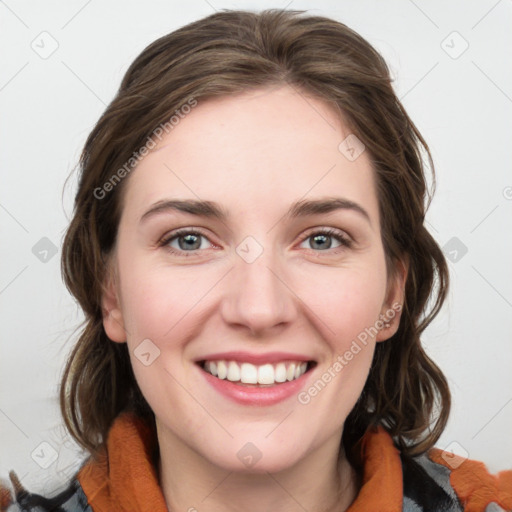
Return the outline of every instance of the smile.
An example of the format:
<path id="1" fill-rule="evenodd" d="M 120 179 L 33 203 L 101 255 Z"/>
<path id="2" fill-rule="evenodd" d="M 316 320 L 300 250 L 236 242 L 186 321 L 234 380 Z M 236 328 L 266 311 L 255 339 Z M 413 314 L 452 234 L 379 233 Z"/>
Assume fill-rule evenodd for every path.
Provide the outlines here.
<path id="1" fill-rule="evenodd" d="M 221 360 L 214 361 L 204 361 L 200 363 L 203 370 L 215 377 L 222 380 L 227 380 L 234 383 L 257 386 L 272 386 L 295 380 L 301 377 L 315 363 L 302 361 L 289 361 L 270 364 L 257 365 L 246 362 L 241 363 L 237 361 Z"/>

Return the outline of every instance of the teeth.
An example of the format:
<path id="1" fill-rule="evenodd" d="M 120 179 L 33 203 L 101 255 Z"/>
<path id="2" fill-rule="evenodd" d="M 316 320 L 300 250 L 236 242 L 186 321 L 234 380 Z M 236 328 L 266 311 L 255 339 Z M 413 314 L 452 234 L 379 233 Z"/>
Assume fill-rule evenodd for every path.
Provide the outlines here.
<path id="1" fill-rule="evenodd" d="M 206 361 L 203 366 L 204 370 L 220 379 L 249 384 L 272 385 L 276 383 L 281 383 L 294 380 L 298 378 L 307 371 L 307 362 L 282 362 L 275 364 L 266 364 L 259 366 L 254 365 L 250 363 L 242 363 L 241 365 L 235 361 L 217 360 L 219 361 Z"/>
<path id="2" fill-rule="evenodd" d="M 274 379 L 275 377 L 275 382 L 281 383 L 286 381 L 286 373 L 287 375 L 286 367 L 284 363 L 278 363 L 275 368 L 275 372 Z"/>
<path id="3" fill-rule="evenodd" d="M 209 370 L 210 372 L 213 376 L 217 376 L 217 366 L 215 362 L 211 361 L 210 363 L 209 361 Z"/>
<path id="4" fill-rule="evenodd" d="M 228 366 L 227 379 L 231 381 L 239 381 L 240 379 L 241 373 L 240 368 L 235 362 L 231 361 Z"/>
<path id="5" fill-rule="evenodd" d="M 266 364 L 259 367 L 258 370 L 258 384 L 275 384 L 274 369 L 271 364 Z"/>
<path id="6" fill-rule="evenodd" d="M 219 379 L 226 379 L 227 375 L 227 366 L 225 362 L 226 361 L 218 361 L 217 366 L 217 370 L 218 374 L 217 375 Z"/>
<path id="7" fill-rule="evenodd" d="M 258 383 L 258 371 L 257 367 L 249 363 L 243 363 L 240 368 L 240 379 L 239 379 L 242 383 L 253 384 Z M 238 365 L 235 361 L 234 364 Z"/>

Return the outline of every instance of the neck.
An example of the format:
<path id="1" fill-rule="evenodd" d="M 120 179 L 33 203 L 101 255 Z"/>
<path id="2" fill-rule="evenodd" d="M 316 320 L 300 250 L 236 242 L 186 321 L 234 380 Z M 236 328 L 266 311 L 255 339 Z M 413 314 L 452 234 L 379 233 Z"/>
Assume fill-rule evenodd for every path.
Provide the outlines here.
<path id="1" fill-rule="evenodd" d="M 260 512 L 264 510 L 279 510 L 283 512 L 302 512 L 306 510 L 318 512 L 344 512 L 356 497 L 358 488 L 358 479 L 356 473 L 348 461 L 342 447 L 335 438 L 287 469 L 277 472 L 235 472 L 224 469 L 213 464 L 199 454 L 170 435 L 164 435 L 160 430 L 158 434 L 160 450 L 160 456 L 158 464 L 160 484 L 169 511 L 212 512 L 233 512 L 242 510 L 246 512 Z"/>

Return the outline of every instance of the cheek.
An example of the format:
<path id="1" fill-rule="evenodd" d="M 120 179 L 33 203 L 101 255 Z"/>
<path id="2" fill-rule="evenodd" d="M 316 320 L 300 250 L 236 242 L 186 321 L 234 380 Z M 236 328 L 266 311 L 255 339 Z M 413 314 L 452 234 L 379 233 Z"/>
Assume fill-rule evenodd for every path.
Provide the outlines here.
<path id="1" fill-rule="evenodd" d="M 199 280 L 178 269 L 170 269 L 155 265 L 134 262 L 125 267 L 122 282 L 123 314 L 127 328 L 127 339 L 133 371 L 138 384 L 143 394 L 155 413 L 165 416 L 167 406 L 183 411 L 190 407 L 190 402 L 180 383 L 187 388 L 191 387 L 187 381 L 188 376 L 183 371 L 184 349 L 200 323 L 194 320 L 197 309 L 193 308 L 212 285 Z M 181 421 L 186 429 L 187 417 L 183 416 Z"/>
<path id="2" fill-rule="evenodd" d="M 334 268 L 319 267 L 315 268 L 305 268 L 303 272 L 295 278 L 297 294 L 304 302 L 312 312 L 311 319 L 317 317 L 316 324 L 326 340 L 330 340 L 332 344 L 343 350 L 345 344 L 367 328 L 373 326 L 378 319 L 385 299 L 386 291 L 386 272 L 383 258 L 376 257 L 371 265 L 362 261 L 346 267 Z"/>
<path id="3" fill-rule="evenodd" d="M 128 338 L 133 340 L 148 338 L 152 340 L 157 344 L 170 336 L 175 328 L 181 330 L 186 323 L 185 319 L 205 295 L 215 282 L 214 275 L 202 275 L 189 269 L 166 268 L 159 265 L 148 267 L 141 265 L 134 264 L 126 267 L 122 283 L 123 313 L 128 333 Z"/>
<path id="4" fill-rule="evenodd" d="M 311 312 L 309 318 L 328 346 L 330 359 L 326 362 L 318 381 L 309 389 L 305 390 L 302 403 L 306 403 L 318 395 L 320 400 L 327 407 L 332 407 L 337 411 L 338 417 L 344 417 L 350 410 L 359 396 L 365 383 L 373 357 L 379 317 L 386 294 L 386 273 L 384 259 L 377 254 L 371 265 L 367 262 L 342 268 L 318 268 L 302 274 L 298 291 Z M 320 399 L 320 392 L 325 387 L 330 390 L 322 394 Z"/>
<path id="5" fill-rule="evenodd" d="M 315 322 L 316 331 L 320 332 L 329 354 L 328 359 L 324 361 L 314 381 L 298 395 L 298 401 L 305 407 L 304 412 L 319 411 L 328 412 L 328 417 L 323 417 L 323 428 L 332 433 L 338 429 L 355 405 L 365 385 L 372 362 L 376 342 L 375 337 L 377 333 L 376 324 L 380 313 L 385 290 L 385 281 L 378 272 L 368 272 L 360 274 L 352 272 L 338 273 L 338 277 L 332 281 L 330 286 L 316 286 L 304 291 L 305 296 L 309 292 L 309 303 L 319 317 Z"/>

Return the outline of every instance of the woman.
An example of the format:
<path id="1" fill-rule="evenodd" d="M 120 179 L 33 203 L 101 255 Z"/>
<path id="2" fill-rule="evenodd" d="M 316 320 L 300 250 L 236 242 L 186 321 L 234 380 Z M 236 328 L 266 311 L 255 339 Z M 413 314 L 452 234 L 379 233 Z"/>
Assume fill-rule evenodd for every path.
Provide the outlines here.
<path id="1" fill-rule="evenodd" d="M 481 464 L 433 449 L 446 424 L 451 404 L 446 378 L 421 348 L 420 335 L 442 307 L 447 292 L 448 272 L 442 252 L 423 224 L 428 197 L 421 154 L 424 150 L 432 166 L 429 148 L 394 94 L 385 61 L 365 40 L 339 22 L 294 11 L 269 10 L 258 14 L 238 11 L 221 12 L 186 26 L 152 43 L 130 66 L 115 97 L 88 138 L 81 159 L 81 177 L 72 221 L 65 239 L 62 258 L 64 281 L 85 312 L 87 322 L 65 369 L 61 387 L 61 410 L 70 434 L 91 454 L 65 492 L 51 499 L 28 493 L 11 472 L 17 503 L 6 510 L 176 511 L 281 511 L 512 510 L 512 470 L 492 477 Z"/>

